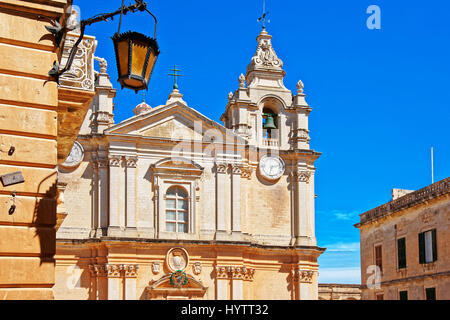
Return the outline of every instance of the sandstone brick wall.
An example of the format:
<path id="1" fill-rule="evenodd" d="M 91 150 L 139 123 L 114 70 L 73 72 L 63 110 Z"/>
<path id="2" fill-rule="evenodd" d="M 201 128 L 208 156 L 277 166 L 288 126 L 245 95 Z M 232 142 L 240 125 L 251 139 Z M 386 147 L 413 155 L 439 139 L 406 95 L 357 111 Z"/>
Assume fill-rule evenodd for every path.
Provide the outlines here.
<path id="1" fill-rule="evenodd" d="M 56 19 L 64 14 L 64 8 L 67 4 L 66 0 L 45 1 L 0 1 L 0 175 L 21 171 L 26 182 L 6 187 L 0 184 L 0 299 L 53 299 L 52 288 L 55 282 L 54 269 L 56 207 L 57 121 L 58 91 L 56 83 L 48 77 L 48 73 L 57 57 L 52 39 L 48 37 L 48 32 L 44 27 L 49 24 L 49 19 Z M 14 203 L 17 207 L 13 213 L 8 212 Z M 13 154 L 8 153 L 11 147 L 16 148 Z M 42 15 L 45 19 L 38 19 L 38 15 Z"/>

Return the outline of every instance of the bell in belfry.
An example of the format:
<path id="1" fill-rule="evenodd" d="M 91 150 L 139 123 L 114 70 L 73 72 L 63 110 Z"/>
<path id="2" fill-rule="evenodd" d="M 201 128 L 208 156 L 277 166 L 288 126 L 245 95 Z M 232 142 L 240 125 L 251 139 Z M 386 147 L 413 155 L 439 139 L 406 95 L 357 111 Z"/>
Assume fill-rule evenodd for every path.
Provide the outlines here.
<path id="1" fill-rule="evenodd" d="M 269 113 L 265 113 L 264 116 L 266 116 L 266 120 L 264 124 L 263 129 L 267 130 L 276 129 L 277 127 L 275 126 L 274 119 L 274 114 Z"/>

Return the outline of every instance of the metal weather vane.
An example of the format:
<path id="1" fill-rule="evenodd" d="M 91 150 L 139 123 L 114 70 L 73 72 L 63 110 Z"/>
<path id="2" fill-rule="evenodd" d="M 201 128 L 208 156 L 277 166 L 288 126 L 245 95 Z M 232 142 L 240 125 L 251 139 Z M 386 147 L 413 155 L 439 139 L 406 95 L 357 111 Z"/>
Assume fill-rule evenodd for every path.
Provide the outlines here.
<path id="1" fill-rule="evenodd" d="M 265 29 L 266 17 L 268 16 L 269 12 L 266 12 L 265 0 L 263 0 L 263 13 L 261 17 L 257 20 L 258 22 L 262 21 L 262 25 L 263 29 Z M 267 20 L 268 23 L 270 23 L 270 20 Z"/>

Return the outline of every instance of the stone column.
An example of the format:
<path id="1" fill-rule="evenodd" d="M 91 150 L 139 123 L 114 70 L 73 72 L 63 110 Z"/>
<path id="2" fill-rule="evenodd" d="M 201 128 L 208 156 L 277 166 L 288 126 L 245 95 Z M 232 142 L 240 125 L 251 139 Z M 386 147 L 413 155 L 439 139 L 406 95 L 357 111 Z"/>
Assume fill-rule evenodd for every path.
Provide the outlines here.
<path id="1" fill-rule="evenodd" d="M 216 266 L 216 299 L 219 300 L 228 300 L 229 276 L 229 272 L 228 267 L 222 266 Z"/>
<path id="2" fill-rule="evenodd" d="M 221 236 L 218 234 L 225 234 L 226 230 L 226 211 L 225 196 L 226 198 L 225 191 L 225 182 L 226 184 L 225 178 L 227 170 L 227 164 L 216 164 L 216 219 L 217 223 L 216 230 L 216 239 Z"/>
<path id="3" fill-rule="evenodd" d="M 127 300 L 137 300 L 137 274 L 139 267 L 139 265 L 131 264 L 129 265 L 125 265 L 125 295 L 124 299 Z"/>
<path id="4" fill-rule="evenodd" d="M 126 222 L 125 224 L 127 228 L 136 228 L 136 201 L 137 203 L 136 194 L 136 177 L 137 157 L 127 157 L 126 160 Z"/>
<path id="5" fill-rule="evenodd" d="M 316 296 L 311 294 L 311 290 L 313 283 L 314 271 L 310 270 L 294 269 L 291 271 L 293 282 L 293 288 L 297 287 L 298 289 L 296 297 L 297 300 L 317 300 Z"/>
<path id="6" fill-rule="evenodd" d="M 119 201 L 120 165 L 121 161 L 120 157 L 116 156 L 112 156 L 109 160 L 109 228 L 119 229 L 120 225 L 119 216 Z M 110 231 L 108 231 L 108 235 L 114 236 L 114 234 L 110 234 Z"/>
<path id="7" fill-rule="evenodd" d="M 309 194 L 308 185 L 310 177 L 310 172 L 305 170 L 298 170 L 296 175 L 297 185 L 297 190 L 296 198 L 297 196 L 296 208 L 295 235 L 294 235 L 296 240 L 295 243 L 297 245 L 310 245 L 310 238 L 308 232 L 308 203 L 309 201 L 308 196 Z"/>
<path id="8" fill-rule="evenodd" d="M 237 166 L 233 166 L 232 171 L 232 192 L 231 201 L 232 215 L 231 219 L 232 233 L 241 234 L 241 177 L 242 171 L 241 167 Z"/>
<path id="9" fill-rule="evenodd" d="M 104 235 L 106 235 L 106 229 L 108 226 L 108 222 L 109 218 L 108 214 L 109 210 L 108 205 L 109 207 L 109 188 L 108 165 L 108 160 L 104 159 L 99 159 L 97 163 L 98 165 L 98 182 L 97 184 L 98 190 L 97 194 L 98 198 L 97 205 L 98 203 L 98 216 L 97 214 L 98 222 L 97 237 Z"/>
<path id="10" fill-rule="evenodd" d="M 96 287 L 95 296 L 96 294 L 95 300 L 108 300 L 108 274 L 106 266 L 104 265 L 95 264 L 94 267 L 96 275 Z"/>
<path id="11" fill-rule="evenodd" d="M 107 289 L 108 294 L 107 299 L 110 300 L 123 300 L 123 289 L 121 285 L 122 283 L 122 277 L 124 266 L 119 264 L 120 265 L 112 264 L 107 264 L 106 266 L 108 278 L 107 279 L 108 286 Z"/>
<path id="12" fill-rule="evenodd" d="M 92 212 L 91 223 L 92 227 L 91 228 L 90 237 L 96 237 L 97 231 L 100 227 L 100 221 L 99 214 L 100 216 L 99 206 L 98 201 L 99 203 L 99 187 L 98 189 L 99 181 L 99 173 L 98 162 L 93 160 L 90 164 L 92 168 L 92 204 Z"/>

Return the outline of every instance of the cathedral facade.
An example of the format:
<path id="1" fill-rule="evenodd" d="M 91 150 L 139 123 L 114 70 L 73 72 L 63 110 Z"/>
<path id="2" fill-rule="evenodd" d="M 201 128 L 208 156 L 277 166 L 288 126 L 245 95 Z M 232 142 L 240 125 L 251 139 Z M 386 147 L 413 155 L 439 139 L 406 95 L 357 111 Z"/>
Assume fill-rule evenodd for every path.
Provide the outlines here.
<path id="1" fill-rule="evenodd" d="M 315 169 L 314 163 L 321 154 L 309 148 L 308 116 L 311 110 L 305 99 L 303 84 L 300 80 L 295 95 L 285 87 L 283 64 L 272 46 L 271 37 L 264 29 L 257 38 L 257 49 L 244 75 L 239 76 L 238 88 L 228 96 L 228 102 L 220 119 L 223 125 L 211 120 L 189 106 L 175 85 L 165 104 L 152 108 L 144 102 L 134 108 L 134 116 L 115 125 L 113 118 L 113 100 L 115 93 L 106 70 L 106 61 L 100 59 L 100 70 L 96 77 L 96 97 L 86 117 L 76 144 L 66 162 L 59 167 L 59 183 L 60 199 L 57 210 L 64 220 L 57 231 L 55 299 L 290 299 L 295 300 L 318 299 L 318 257 L 326 250 L 317 246 L 315 235 L 314 183 Z"/>

